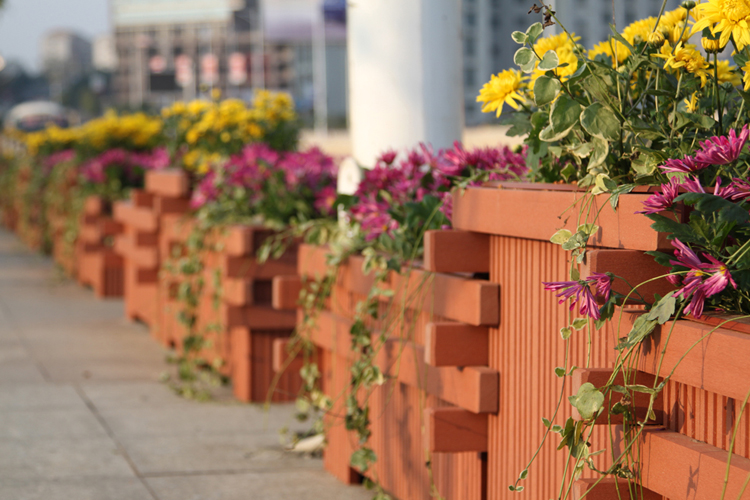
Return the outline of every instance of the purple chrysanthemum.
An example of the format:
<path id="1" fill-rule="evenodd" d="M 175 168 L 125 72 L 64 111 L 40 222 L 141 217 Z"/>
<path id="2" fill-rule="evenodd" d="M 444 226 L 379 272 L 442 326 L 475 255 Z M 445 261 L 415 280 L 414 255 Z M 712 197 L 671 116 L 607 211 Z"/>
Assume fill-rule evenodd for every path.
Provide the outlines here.
<path id="1" fill-rule="evenodd" d="M 731 130 L 727 136 L 717 137 L 713 137 L 706 141 L 700 144 L 701 150 L 696 153 L 695 158 L 697 162 L 713 165 L 723 165 L 734 162 L 739 156 L 747 140 L 750 133 L 750 129 L 745 125 L 738 136 L 735 130 Z"/>
<path id="2" fill-rule="evenodd" d="M 675 199 L 679 193 L 680 181 L 675 177 L 673 177 L 668 184 L 661 184 L 661 193 L 656 193 L 643 202 L 644 210 L 636 213 L 649 214 L 654 214 L 668 209 L 672 207 Z"/>
<path id="3" fill-rule="evenodd" d="M 563 304 L 566 300 L 570 300 L 570 310 L 572 311 L 578 303 L 579 307 L 579 313 L 584 316 L 588 316 L 596 320 L 600 319 L 600 313 L 594 295 L 591 290 L 591 286 L 595 286 L 598 295 L 603 297 L 608 301 L 611 291 L 611 279 L 610 275 L 603 273 L 595 273 L 584 280 L 555 282 L 544 282 L 545 290 L 558 291 L 556 295 L 559 299 L 558 303 Z"/>

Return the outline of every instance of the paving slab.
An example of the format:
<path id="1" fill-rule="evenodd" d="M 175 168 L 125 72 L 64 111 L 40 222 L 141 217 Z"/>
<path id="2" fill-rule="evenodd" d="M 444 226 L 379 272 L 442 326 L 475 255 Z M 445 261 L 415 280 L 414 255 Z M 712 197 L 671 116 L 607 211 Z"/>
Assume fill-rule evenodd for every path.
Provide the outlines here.
<path id="1" fill-rule="evenodd" d="M 300 498 L 336 500 L 365 500 L 372 495 L 361 488 L 342 485 L 324 471 L 321 460 L 289 454 L 280 445 L 279 429 L 286 426 L 296 431 L 308 428 L 294 419 L 294 404 L 274 405 L 268 408 L 234 402 L 229 388 L 217 390 L 218 400 L 205 403 L 180 398 L 158 379 L 171 368 L 166 362 L 167 351 L 157 344 L 143 325 L 125 321 L 122 301 L 96 299 L 91 292 L 62 277 L 49 260 L 29 252 L 10 234 L 0 229 L 0 500 L 253 500 L 296 500 Z"/>
<path id="2" fill-rule="evenodd" d="M 12 500 L 154 500 L 154 497 L 139 478 L 117 478 L 107 477 L 94 480 L 73 478 L 50 480 L 37 479 L 26 481 L 0 481 L 0 498 Z"/>
<path id="3" fill-rule="evenodd" d="M 147 482 L 153 489 L 160 500 L 282 500 L 293 499 L 338 500 L 364 500 L 372 498 L 372 494 L 359 487 L 349 487 L 341 485 L 332 477 L 325 474 L 320 470 L 313 471 L 281 471 L 273 473 L 246 473 L 242 474 L 147 478 Z"/>

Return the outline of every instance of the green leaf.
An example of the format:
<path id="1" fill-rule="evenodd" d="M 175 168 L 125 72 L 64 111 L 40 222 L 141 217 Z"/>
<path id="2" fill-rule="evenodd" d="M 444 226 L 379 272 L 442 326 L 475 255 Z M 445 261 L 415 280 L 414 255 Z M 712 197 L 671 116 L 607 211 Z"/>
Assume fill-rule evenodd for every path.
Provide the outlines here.
<path id="1" fill-rule="evenodd" d="M 553 129 L 552 125 L 548 125 L 541 131 L 539 135 L 539 139 L 546 142 L 554 142 L 559 140 L 565 137 L 569 134 L 571 129 L 568 129 L 558 133 Z"/>
<path id="2" fill-rule="evenodd" d="M 593 142 L 588 142 L 577 145 L 575 148 L 570 149 L 571 153 L 580 158 L 585 158 L 589 156 L 594 149 L 595 145 Z"/>
<path id="3" fill-rule="evenodd" d="M 521 45 L 525 45 L 528 39 L 528 36 L 524 33 L 520 31 L 514 31 L 511 35 L 512 39 L 517 43 Z"/>
<path id="4" fill-rule="evenodd" d="M 610 178 L 607 174 L 602 174 L 597 175 L 595 182 L 596 189 L 593 194 L 598 194 L 603 193 L 610 192 L 617 188 L 617 183 Z"/>
<path id="5" fill-rule="evenodd" d="M 635 53 L 636 51 L 632 45 L 620 34 L 615 26 L 611 24 L 609 24 L 610 29 L 612 34 L 612 37 L 621 43 L 630 50 L 631 53 Z"/>
<path id="6" fill-rule="evenodd" d="M 596 102 L 585 109 L 580 116 L 581 123 L 584 129 L 591 135 L 598 138 L 610 141 L 614 141 L 619 139 L 620 129 L 620 124 L 613 112 L 600 103 Z"/>
<path id="7" fill-rule="evenodd" d="M 542 23 L 538 22 L 533 24 L 527 29 L 526 34 L 528 38 L 529 43 L 534 44 L 539 37 L 543 32 L 543 28 Z"/>
<path id="8" fill-rule="evenodd" d="M 580 272 L 575 268 L 571 268 L 570 273 L 570 279 L 576 281 L 580 279 Z"/>
<path id="9" fill-rule="evenodd" d="M 731 222 L 739 224 L 746 223 L 750 218 L 747 210 L 743 208 L 738 204 L 725 199 L 719 196 L 707 193 L 683 193 L 676 198 L 675 201 L 682 201 L 688 205 L 695 205 L 696 209 L 706 214 L 718 213 L 718 218 L 719 222 Z"/>
<path id="10" fill-rule="evenodd" d="M 550 103 L 557 97 L 561 87 L 560 83 L 556 79 L 542 74 L 536 81 L 534 85 L 534 97 L 536 105 L 540 107 Z"/>
<path id="11" fill-rule="evenodd" d="M 519 479 L 522 480 L 526 479 L 528 475 L 528 469 L 524 469 L 519 476 Z"/>
<path id="12" fill-rule="evenodd" d="M 565 369 L 561 367 L 556 367 L 555 370 L 554 370 L 557 377 L 561 378 L 565 376 Z"/>
<path id="13" fill-rule="evenodd" d="M 577 318 L 572 321 L 572 326 L 575 330 L 579 330 L 583 328 L 588 325 L 588 319 L 584 318 Z"/>
<path id="14" fill-rule="evenodd" d="M 635 346 L 652 333 L 657 324 L 657 320 L 649 320 L 646 315 L 641 315 L 636 320 L 632 328 L 624 342 L 621 342 L 617 347 L 618 351 Z"/>
<path id="15" fill-rule="evenodd" d="M 584 234 L 588 237 L 598 232 L 600 228 L 599 226 L 593 223 L 586 224 L 582 224 L 578 226 L 577 231 Z"/>
<path id="16" fill-rule="evenodd" d="M 604 401 L 604 395 L 592 384 L 588 382 L 580 386 L 577 395 L 569 397 L 569 401 L 573 407 L 577 409 L 583 420 L 592 420 L 598 413 L 601 409 Z"/>
<path id="17" fill-rule="evenodd" d="M 609 153 L 609 143 L 605 140 L 595 137 L 592 141 L 594 146 L 589 161 L 587 168 L 590 170 L 601 165 L 605 162 L 607 157 Z"/>
<path id="18" fill-rule="evenodd" d="M 541 61 L 538 66 L 538 70 L 547 71 L 552 70 L 558 67 L 559 63 L 559 58 L 554 50 L 548 50 L 543 56 Z"/>
<path id="19" fill-rule="evenodd" d="M 532 50 L 528 47 L 525 47 L 518 49 L 514 55 L 514 63 L 520 67 L 524 73 L 529 73 L 533 70 L 537 60 L 536 56 Z"/>
<path id="20" fill-rule="evenodd" d="M 660 324 L 665 324 L 671 317 L 674 313 L 676 308 L 676 299 L 674 296 L 674 292 L 671 292 L 666 295 L 655 305 L 652 308 L 649 312 L 647 318 L 649 320 L 656 320 Z"/>
<path id="21" fill-rule="evenodd" d="M 563 94 L 554 102 L 550 115 L 550 123 L 554 131 L 558 133 L 567 133 L 573 126 L 577 124 L 580 116 L 581 105 L 567 95 Z"/>
<path id="22" fill-rule="evenodd" d="M 547 419 L 543 417 L 542 420 L 543 424 L 546 428 L 550 428 L 551 426 L 551 422 Z"/>
<path id="23" fill-rule="evenodd" d="M 561 245 L 570 239 L 573 234 L 572 232 L 566 229 L 560 229 L 550 238 L 550 242 L 556 244 Z"/>
<path id="24" fill-rule="evenodd" d="M 571 329 L 567 327 L 563 327 L 560 331 L 561 337 L 565 340 L 566 340 L 571 337 L 572 331 Z"/>

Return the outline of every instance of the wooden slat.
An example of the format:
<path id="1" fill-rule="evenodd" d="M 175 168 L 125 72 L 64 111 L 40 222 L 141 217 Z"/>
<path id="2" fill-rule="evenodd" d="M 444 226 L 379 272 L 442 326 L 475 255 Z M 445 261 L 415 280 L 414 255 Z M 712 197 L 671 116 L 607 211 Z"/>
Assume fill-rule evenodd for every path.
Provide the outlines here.
<path id="1" fill-rule="evenodd" d="M 665 378 L 674 369 L 671 380 L 742 401 L 750 390 L 750 365 L 747 361 L 750 357 L 750 335 L 720 328 L 708 335 L 715 327 L 686 320 L 670 322 L 657 329 L 645 342 L 638 360 L 638 369 L 647 373 L 655 374 L 670 330 L 674 324 L 674 330 L 669 340 L 658 375 Z"/>
<path id="2" fill-rule="evenodd" d="M 671 499 L 716 500 L 722 497 L 722 489 L 727 467 L 728 452 L 707 444 L 699 442 L 678 433 L 661 429 L 654 429 L 643 432 L 639 448 L 640 482 L 645 488 Z M 725 499 L 750 499 L 750 488 L 746 488 L 744 494 L 740 495 L 744 483 L 750 475 L 750 459 L 734 455 L 731 460 Z"/>
<path id="3" fill-rule="evenodd" d="M 572 494 L 572 500 L 623 500 L 633 498 L 637 498 L 640 500 L 663 500 L 662 495 L 656 493 L 636 485 L 629 488 L 627 480 L 608 477 L 593 479 L 578 479 L 574 484 Z"/>
<path id="4" fill-rule="evenodd" d="M 226 304 L 222 304 L 221 309 L 221 313 L 222 323 L 225 328 L 242 327 L 246 327 L 251 329 L 272 330 L 278 330 L 293 329 L 296 324 L 296 316 L 293 312 L 281 311 L 276 311 L 270 307 L 260 306 L 253 306 L 239 307 Z"/>
<path id="5" fill-rule="evenodd" d="M 425 362 L 432 366 L 487 366 L 489 361 L 489 331 L 487 327 L 473 326 L 460 323 L 436 322 L 428 323 L 425 335 Z"/>
<path id="6" fill-rule="evenodd" d="M 500 286 L 489 281 L 470 279 L 462 276 L 429 272 L 415 268 L 403 271 L 401 275 L 392 271 L 383 287 L 395 291 L 394 303 L 403 303 L 404 299 L 409 309 L 428 311 L 438 316 L 472 325 L 497 325 L 499 321 Z M 366 295 L 375 284 L 372 276 L 365 275 L 361 268 L 365 258 L 354 256 L 341 266 L 337 278 L 338 285 L 356 294 Z M 312 278 L 322 277 L 328 269 L 325 248 L 301 244 L 298 262 L 298 274 Z"/>
<path id="7" fill-rule="evenodd" d="M 103 199 L 98 196 L 90 196 L 85 199 L 84 204 L 83 213 L 86 215 L 92 215 L 96 216 L 101 215 L 104 213 L 105 204 Z"/>
<path id="8" fill-rule="evenodd" d="M 601 388 L 611 379 L 612 369 L 601 369 L 597 368 L 589 369 L 580 368 L 574 371 L 572 379 L 573 393 L 577 393 L 579 387 L 585 383 L 591 383 L 597 388 Z M 650 399 L 650 395 L 643 393 L 634 393 L 634 401 L 636 417 L 640 422 L 645 419 Z M 651 387 L 655 387 L 655 376 L 641 372 L 636 372 L 629 376 L 628 384 L 636 384 Z M 663 393 L 659 393 L 655 400 L 653 409 L 656 417 L 655 421 L 649 423 L 660 425 L 664 423 Z M 621 414 L 608 416 L 606 409 L 597 419 L 595 424 L 602 425 L 618 425 L 624 422 Z M 612 392 L 610 402 L 605 401 L 605 408 L 610 408 L 622 399 L 622 394 Z M 613 382 L 618 385 L 624 385 L 623 373 L 619 372 Z"/>
<path id="9" fill-rule="evenodd" d="M 240 257 L 224 256 L 220 261 L 220 268 L 223 276 L 227 277 L 247 279 L 251 278 L 271 280 L 276 276 L 293 274 L 296 266 L 291 262 L 283 260 L 270 260 L 262 264 L 254 257 Z"/>
<path id="10" fill-rule="evenodd" d="M 589 220 L 579 220 L 580 203 L 572 208 L 573 203 L 582 198 L 583 193 L 571 191 L 545 191 L 521 189 L 516 185 L 511 190 L 498 187 L 471 187 L 463 191 L 455 190 L 453 202 L 453 227 L 460 230 L 546 241 L 559 229 L 566 228 L 575 232 L 579 223 L 595 221 L 602 229 L 589 241 L 593 245 L 610 248 L 619 248 L 645 251 L 671 248 L 664 235 L 650 229 L 652 222 L 644 216 L 634 214 L 642 208 L 642 203 L 651 195 L 631 193 L 620 197 L 617 212 L 608 207 L 608 195 L 600 195 L 596 197 L 589 213 Z M 495 214 L 495 216 L 483 216 L 483 214 Z"/>
<path id="11" fill-rule="evenodd" d="M 154 205 L 154 210 L 158 215 L 179 214 L 186 214 L 190 209 L 190 200 L 186 198 L 172 198 L 159 196 L 155 198 Z"/>
<path id="12" fill-rule="evenodd" d="M 663 296 L 676 288 L 664 278 L 639 286 L 643 283 L 655 277 L 668 273 L 669 269 L 657 263 L 652 256 L 648 255 L 641 251 L 633 250 L 620 250 L 596 249 L 588 252 L 586 262 L 581 271 L 581 276 L 586 277 L 595 272 L 603 273 L 610 272 L 619 277 L 626 279 L 632 286 L 636 286 L 638 292 L 645 297 L 647 301 L 651 302 L 655 300 L 654 293 Z M 612 289 L 617 292 L 626 295 L 632 290 L 622 279 L 615 279 L 612 284 Z M 630 296 L 637 299 L 638 295 L 634 294 Z"/>
<path id="13" fill-rule="evenodd" d="M 187 196 L 189 192 L 189 180 L 186 172 L 179 169 L 167 169 L 156 171 L 150 171 L 146 173 L 145 182 L 146 191 L 159 196 L 179 198 Z"/>
<path id="14" fill-rule="evenodd" d="M 288 339 L 275 339 L 273 342 L 273 351 L 272 368 L 274 373 L 289 372 L 298 373 L 304 364 L 303 356 L 299 355 L 290 360 L 291 355 L 289 348 L 291 341 Z"/>
<path id="15" fill-rule="evenodd" d="M 453 230 L 433 230 L 425 232 L 424 243 L 424 268 L 430 272 L 451 273 L 489 273 L 489 235 L 473 232 Z"/>
<path id="16" fill-rule="evenodd" d="M 275 309 L 282 310 L 292 310 L 296 309 L 302 287 L 302 282 L 300 277 L 296 275 L 282 275 L 273 277 L 272 288 L 272 305 Z"/>
<path id="17" fill-rule="evenodd" d="M 486 452 L 488 445 L 488 419 L 487 414 L 476 414 L 460 408 L 444 407 L 440 408 L 428 408 L 425 412 L 425 432 L 427 437 L 430 452 L 454 453 L 461 452 Z"/>
<path id="18" fill-rule="evenodd" d="M 494 413 L 498 412 L 499 396 L 499 375 L 497 371 L 486 367 L 466 367 L 462 369 L 454 367 L 433 367 L 424 363 L 424 348 L 408 342 L 394 340 L 388 342 L 388 365 L 385 372 L 390 376 L 396 377 L 401 383 L 419 388 L 443 400 L 475 413 Z"/>
<path id="19" fill-rule="evenodd" d="M 158 220 L 153 211 L 149 208 L 141 207 L 137 207 L 128 202 L 119 202 L 114 204 L 114 219 L 126 226 L 129 226 L 137 230 L 148 232 L 153 232 L 158 230 Z"/>
<path id="20" fill-rule="evenodd" d="M 253 304 L 253 281 L 233 278 L 225 278 L 222 282 L 222 298 L 227 304 L 235 306 L 243 306 Z"/>

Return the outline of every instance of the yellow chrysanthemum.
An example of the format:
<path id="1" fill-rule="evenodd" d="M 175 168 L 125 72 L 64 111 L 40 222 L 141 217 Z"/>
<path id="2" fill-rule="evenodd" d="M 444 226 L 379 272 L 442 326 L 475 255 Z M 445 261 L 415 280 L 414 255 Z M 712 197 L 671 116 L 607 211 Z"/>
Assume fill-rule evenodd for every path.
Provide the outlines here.
<path id="1" fill-rule="evenodd" d="M 750 61 L 749 61 L 743 66 L 742 70 L 744 73 L 743 77 L 744 87 L 744 91 L 746 91 L 750 90 Z"/>
<path id="2" fill-rule="evenodd" d="M 614 63 L 615 58 L 619 64 L 623 63 L 631 54 L 630 50 L 623 44 L 612 39 L 598 43 L 588 53 L 589 59 L 594 59 L 599 55 L 607 55 Z"/>
<path id="3" fill-rule="evenodd" d="M 696 10 L 698 19 L 692 29 L 693 34 L 709 27 L 714 35 L 720 34 L 720 43 L 724 47 L 732 37 L 739 50 L 743 50 L 745 46 L 750 45 L 750 0 L 711 0 L 696 6 Z"/>
<path id="4" fill-rule="evenodd" d="M 695 113 L 698 109 L 699 104 L 697 96 L 697 92 L 693 92 L 690 98 L 691 99 L 685 99 L 683 102 L 685 103 L 687 110 L 691 113 Z"/>
<path id="5" fill-rule="evenodd" d="M 575 43 L 581 38 L 573 33 L 570 36 L 564 32 L 557 35 L 541 38 L 534 44 L 533 49 L 536 54 L 541 58 L 549 51 L 553 50 L 557 54 L 560 67 L 555 69 L 554 73 L 563 79 L 566 79 L 576 72 L 578 68 L 578 59 L 575 53 Z M 546 72 L 535 68 L 530 78 L 529 87 L 533 89 L 534 82 Z"/>
<path id="6" fill-rule="evenodd" d="M 717 67 L 717 71 L 719 83 L 730 83 L 734 86 L 738 86 L 741 81 L 740 75 L 736 73 L 737 68 L 730 65 L 729 61 L 725 60 L 719 60 Z M 713 75 L 713 64 L 711 64 L 711 68 L 708 72 Z"/>
<path id="7" fill-rule="evenodd" d="M 697 50 L 695 45 L 679 43 L 673 48 L 669 43 L 665 43 L 661 48 L 660 52 L 654 56 L 665 59 L 664 69 L 678 71 L 682 68 L 686 71 L 700 78 L 702 88 L 706 84 L 709 66 L 701 53 Z"/>
<path id="8" fill-rule="evenodd" d="M 501 72 L 497 75 L 492 75 L 491 80 L 482 87 L 480 94 L 477 98 L 477 102 L 483 102 L 482 112 L 489 112 L 496 111 L 496 116 L 500 116 L 504 102 L 517 110 L 521 107 L 515 100 L 522 101 L 523 97 L 518 92 L 522 86 L 522 80 L 520 71 L 509 69 Z"/>

